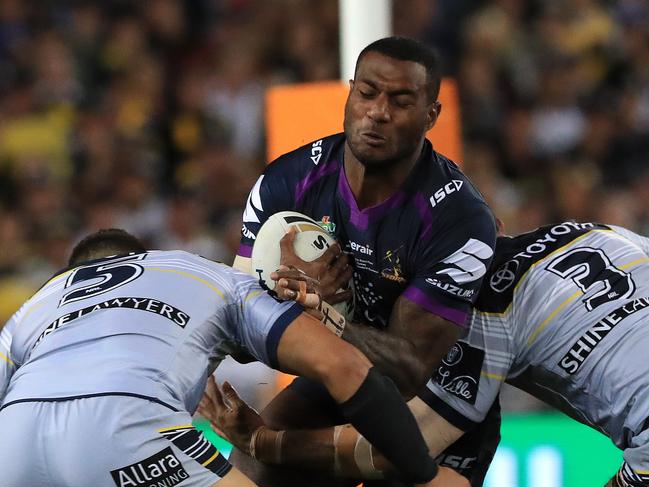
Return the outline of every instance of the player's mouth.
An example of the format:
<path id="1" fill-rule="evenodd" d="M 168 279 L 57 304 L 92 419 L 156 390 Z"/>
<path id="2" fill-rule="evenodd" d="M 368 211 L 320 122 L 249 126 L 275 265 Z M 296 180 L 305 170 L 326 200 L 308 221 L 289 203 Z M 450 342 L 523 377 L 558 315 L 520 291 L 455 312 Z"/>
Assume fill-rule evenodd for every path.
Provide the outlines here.
<path id="1" fill-rule="evenodd" d="M 368 145 L 376 147 L 384 145 L 387 141 L 386 137 L 385 137 L 378 133 L 373 131 L 367 131 L 360 134 L 362 140 Z"/>

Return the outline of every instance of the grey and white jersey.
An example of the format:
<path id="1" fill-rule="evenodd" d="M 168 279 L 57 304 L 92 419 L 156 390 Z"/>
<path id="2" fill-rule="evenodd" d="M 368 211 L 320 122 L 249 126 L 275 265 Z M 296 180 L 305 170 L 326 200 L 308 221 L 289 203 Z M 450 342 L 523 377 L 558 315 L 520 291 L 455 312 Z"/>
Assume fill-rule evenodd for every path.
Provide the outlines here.
<path id="1" fill-rule="evenodd" d="M 72 398 L 115 393 L 150 398 L 174 408 L 193 412 L 202 394 L 207 376 L 226 354 L 244 349 L 263 363 L 276 367 L 276 348 L 283 331 L 303 308 L 291 302 L 280 303 L 263 290 L 255 279 L 231 268 L 182 251 L 152 251 L 144 253 L 96 260 L 59 274 L 46 283 L 10 320 L 0 335 L 0 399 L 3 405 L 32 399 Z"/>
<path id="2" fill-rule="evenodd" d="M 482 421 L 497 395 L 503 381 L 508 381 L 608 435 L 619 448 L 626 448 L 634 437 L 647 427 L 646 422 L 649 417 L 649 367 L 646 356 L 649 346 L 649 240 L 624 229 L 597 224 L 568 222 L 562 224 L 543 227 L 524 235 L 499 238 L 493 264 L 483 283 L 467 336 L 455 344 L 428 385 L 427 391 L 422 396 L 430 405 L 457 426 L 465 428 Z"/>

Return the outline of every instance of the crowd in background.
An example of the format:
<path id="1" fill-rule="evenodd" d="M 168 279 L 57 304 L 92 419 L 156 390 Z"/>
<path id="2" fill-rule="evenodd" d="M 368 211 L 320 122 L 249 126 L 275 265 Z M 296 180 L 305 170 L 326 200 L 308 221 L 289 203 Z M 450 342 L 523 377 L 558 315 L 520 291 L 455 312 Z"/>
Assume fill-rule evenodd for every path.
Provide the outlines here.
<path id="1" fill-rule="evenodd" d="M 101 227 L 125 227 L 156 248 L 181 248 L 230 263 L 239 241 L 240 220 L 247 192 L 265 165 L 263 106 L 265 89 L 273 84 L 338 79 L 338 0 L 96 0 L 1 0 L 0 11 L 0 318 L 3 322 L 19 303 L 62 266 L 73 243 L 83 234 Z M 649 235 L 649 2 L 645 0 L 394 0 L 394 33 L 418 38 L 438 48 L 446 75 L 456 77 L 460 90 L 464 143 L 463 167 L 513 234 L 545 223 L 567 219 L 594 220 L 620 224 Z"/>

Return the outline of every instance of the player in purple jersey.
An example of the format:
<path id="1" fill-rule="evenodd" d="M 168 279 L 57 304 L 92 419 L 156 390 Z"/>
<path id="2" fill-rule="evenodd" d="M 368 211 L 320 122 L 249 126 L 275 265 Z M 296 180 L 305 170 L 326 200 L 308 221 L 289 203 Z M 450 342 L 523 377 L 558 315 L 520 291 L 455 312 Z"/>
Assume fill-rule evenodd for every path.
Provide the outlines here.
<path id="1" fill-rule="evenodd" d="M 480 194 L 454 163 L 435 151 L 425 135 L 442 111 L 437 99 L 440 83 L 439 69 L 431 49 L 411 39 L 392 37 L 371 43 L 360 53 L 345 108 L 344 132 L 317 140 L 281 157 L 269 165 L 250 192 L 243 218 L 242 241 L 234 267 L 251 272 L 250 255 L 257 231 L 270 215 L 288 209 L 308 214 L 336 237 L 351 258 L 356 306 L 351 320 L 342 337 L 362 350 L 379 369 L 394 379 L 405 397 L 412 397 L 425 383 L 431 372 L 466 327 L 466 320 L 493 253 L 496 232 L 494 218 Z M 333 403 L 310 382 L 299 379 L 267 406 L 262 416 L 269 425 L 279 429 L 330 425 L 340 420 Z M 341 249 L 334 249 L 315 263 L 300 262 L 292 255 L 285 260 L 315 277 L 327 276 L 330 269 L 343 281 L 347 274 L 345 257 L 330 259 Z M 235 453 L 234 461 L 265 485 L 292 485 L 285 476 L 273 483 L 268 468 L 249 464 Z M 335 294 L 341 282 L 329 280 L 323 292 L 326 298 Z"/>

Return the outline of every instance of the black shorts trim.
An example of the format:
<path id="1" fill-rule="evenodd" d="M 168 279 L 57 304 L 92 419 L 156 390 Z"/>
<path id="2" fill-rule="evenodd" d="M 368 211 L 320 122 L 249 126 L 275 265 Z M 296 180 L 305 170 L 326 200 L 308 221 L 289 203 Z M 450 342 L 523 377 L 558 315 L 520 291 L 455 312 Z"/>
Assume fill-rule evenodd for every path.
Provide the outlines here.
<path id="1" fill-rule="evenodd" d="M 161 405 L 177 413 L 179 410 L 157 398 L 135 393 L 123 392 L 105 392 L 103 393 L 96 393 L 83 395 L 49 398 L 28 398 L 11 401 L 1 406 L 0 411 L 9 406 L 20 403 L 33 402 L 59 402 L 96 397 L 113 396 L 120 396 L 137 398 L 147 400 Z"/>
<path id="2" fill-rule="evenodd" d="M 424 387 L 417 396 L 432 409 L 454 426 L 466 432 L 480 424 L 467 418 L 448 405 L 426 387 Z"/>
<path id="3" fill-rule="evenodd" d="M 266 337 L 266 350 L 269 361 L 268 365 L 274 369 L 278 369 L 279 365 L 277 357 L 277 350 L 281 337 L 286 329 L 304 310 L 302 306 L 296 303 L 287 310 L 275 321 Z"/>

